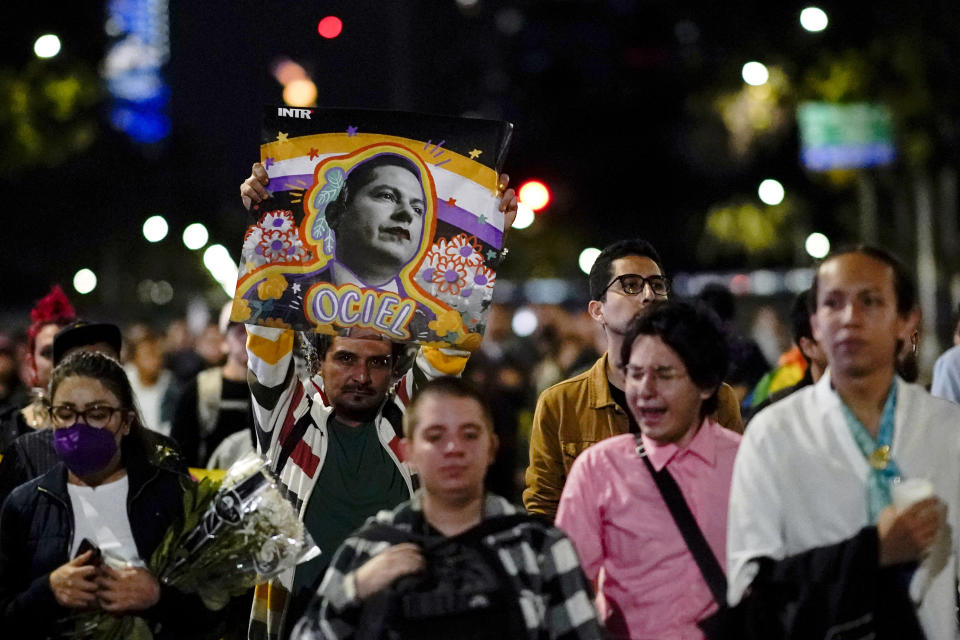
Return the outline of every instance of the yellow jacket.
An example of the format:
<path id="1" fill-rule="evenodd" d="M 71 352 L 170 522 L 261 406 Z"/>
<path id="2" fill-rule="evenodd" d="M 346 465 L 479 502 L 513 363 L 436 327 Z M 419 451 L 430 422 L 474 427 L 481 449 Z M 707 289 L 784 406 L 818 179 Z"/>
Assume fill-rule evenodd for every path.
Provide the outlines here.
<path id="1" fill-rule="evenodd" d="M 588 371 L 559 383 L 545 390 L 538 399 L 533 422 L 530 446 L 530 462 L 525 474 L 524 505 L 529 513 L 542 514 L 554 519 L 565 480 L 576 457 L 589 446 L 603 439 L 629 432 L 629 420 L 627 414 L 611 397 L 606 371 L 608 354 L 604 354 Z M 718 392 L 718 409 L 712 418 L 725 427 L 740 433 L 743 427 L 739 406 L 733 390 L 724 382 Z"/>

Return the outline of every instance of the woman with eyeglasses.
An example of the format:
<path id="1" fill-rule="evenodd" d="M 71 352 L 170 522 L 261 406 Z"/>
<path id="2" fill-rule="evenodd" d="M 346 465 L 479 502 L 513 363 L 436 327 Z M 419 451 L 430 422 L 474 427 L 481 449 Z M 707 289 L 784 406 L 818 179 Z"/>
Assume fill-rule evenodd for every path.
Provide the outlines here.
<path id="1" fill-rule="evenodd" d="M 129 381 L 119 362 L 104 354 L 82 351 L 72 354 L 53 370 L 49 385 L 50 418 L 54 428 L 54 444 L 60 463 L 47 473 L 17 488 L 6 500 L 0 512 L 0 628 L 8 637 L 50 638 L 73 630 L 72 615 L 92 610 L 144 617 L 157 639 L 205 637 L 197 630 L 211 627 L 212 618 L 198 599 L 161 584 L 145 565 L 172 522 L 181 515 L 184 488 L 191 479 L 177 471 L 151 463 Z"/>

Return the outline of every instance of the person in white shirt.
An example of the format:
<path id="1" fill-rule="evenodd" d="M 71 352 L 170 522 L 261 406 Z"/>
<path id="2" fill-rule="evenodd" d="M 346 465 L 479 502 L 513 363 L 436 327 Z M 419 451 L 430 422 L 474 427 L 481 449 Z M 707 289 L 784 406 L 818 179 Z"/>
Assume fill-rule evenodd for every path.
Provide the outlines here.
<path id="1" fill-rule="evenodd" d="M 66 357 L 53 371 L 50 382 L 50 412 L 58 464 L 44 474 L 14 489 L 0 511 L 0 625 L 5 637 L 56 638 L 75 628 L 75 614 L 91 610 L 142 617 L 155 638 L 205 638 L 217 621 L 198 598 L 161 584 L 145 565 L 173 522 L 182 515 L 184 491 L 190 480 L 183 472 L 151 460 L 151 447 L 138 416 L 131 386 L 119 362 L 99 352 L 79 351 Z"/>
<path id="2" fill-rule="evenodd" d="M 755 635 L 743 632 L 741 637 L 840 637 L 960 639 L 956 611 L 960 505 L 960 406 L 938 399 L 895 375 L 895 357 L 916 326 L 915 287 L 901 262 L 880 248 L 858 247 L 830 255 L 818 268 L 811 296 L 813 335 L 827 355 L 829 371 L 816 383 L 761 411 L 750 424 L 735 462 L 728 524 L 727 550 L 730 605 L 741 604 Z M 929 497 L 910 504 L 890 504 L 908 479 L 925 479 Z"/>

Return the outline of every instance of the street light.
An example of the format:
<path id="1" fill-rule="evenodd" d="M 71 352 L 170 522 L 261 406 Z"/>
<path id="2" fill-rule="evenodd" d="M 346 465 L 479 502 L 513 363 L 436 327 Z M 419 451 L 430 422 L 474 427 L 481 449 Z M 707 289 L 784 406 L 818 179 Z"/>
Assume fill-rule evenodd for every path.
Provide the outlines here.
<path id="1" fill-rule="evenodd" d="M 751 61 L 744 64 L 742 68 L 742 77 L 744 82 L 752 86 L 761 86 L 767 82 L 769 78 L 769 71 L 765 65 L 756 61 Z"/>
<path id="2" fill-rule="evenodd" d="M 535 215 L 532 209 L 528 206 L 519 201 L 517 215 L 514 221 L 512 228 L 517 229 L 525 229 L 532 225 L 535 219 Z"/>
<path id="3" fill-rule="evenodd" d="M 578 260 L 578 264 L 581 271 L 585 274 L 589 275 L 591 269 L 595 261 L 600 254 L 602 250 L 592 247 L 590 247 L 583 250 L 580 254 Z"/>
<path id="4" fill-rule="evenodd" d="M 805 242 L 805 249 L 810 256 L 816 259 L 821 259 L 827 256 L 830 250 L 830 243 L 828 238 L 823 233 L 815 232 L 809 235 Z"/>
<path id="5" fill-rule="evenodd" d="M 86 267 L 76 272 L 73 279 L 73 285 L 75 290 L 81 295 L 85 295 L 93 291 L 97 285 L 97 278 L 94 272 Z"/>
<path id="6" fill-rule="evenodd" d="M 232 298 L 235 292 L 238 273 L 238 269 L 226 247 L 220 244 L 215 244 L 210 246 L 204 251 L 203 258 L 204 265 L 210 273 L 213 278 L 219 283 L 227 295 Z"/>
<path id="7" fill-rule="evenodd" d="M 779 204 L 783 201 L 785 194 L 784 188 L 780 182 L 774 179 L 765 179 L 760 184 L 758 188 L 758 198 L 767 205 L 774 206 Z"/>
<path id="8" fill-rule="evenodd" d="M 524 203 L 534 211 L 539 211 L 549 204 L 551 197 L 550 191 L 544 183 L 536 180 L 530 180 L 521 185 L 517 193 L 519 201 Z"/>
<path id="9" fill-rule="evenodd" d="M 184 230 L 182 236 L 182 240 L 185 246 L 191 250 L 197 250 L 205 246 L 209 239 L 209 232 L 203 224 L 198 222 L 188 225 Z"/>
<path id="10" fill-rule="evenodd" d="M 143 236 L 148 242 L 155 243 L 161 241 L 167 236 L 169 228 L 168 224 L 164 217 L 159 215 L 149 217 L 144 223 L 142 229 Z"/>
<path id="11" fill-rule="evenodd" d="M 800 22 L 802 27 L 809 32 L 821 32 L 828 26 L 829 20 L 827 14 L 821 9 L 817 7 L 811 6 L 803 9 L 800 14 Z"/>
<path id="12" fill-rule="evenodd" d="M 38 37 L 34 44 L 34 53 L 39 58 L 47 59 L 55 56 L 61 51 L 61 43 L 59 37 L 53 34 L 46 34 Z"/>
<path id="13" fill-rule="evenodd" d="M 511 322 L 511 327 L 514 333 L 520 337 L 526 337 L 534 333 L 538 326 L 538 320 L 534 311 L 527 307 L 522 307 L 516 311 Z"/>

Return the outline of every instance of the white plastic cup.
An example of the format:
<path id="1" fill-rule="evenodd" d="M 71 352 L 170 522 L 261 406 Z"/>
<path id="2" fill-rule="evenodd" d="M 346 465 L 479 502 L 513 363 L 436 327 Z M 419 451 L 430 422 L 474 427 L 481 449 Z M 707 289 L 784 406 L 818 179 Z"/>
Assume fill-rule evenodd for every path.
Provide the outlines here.
<path id="1" fill-rule="evenodd" d="M 891 488 L 893 504 L 895 508 L 898 512 L 902 512 L 917 502 L 932 497 L 934 494 L 932 482 L 925 478 L 907 478 L 893 483 Z"/>

